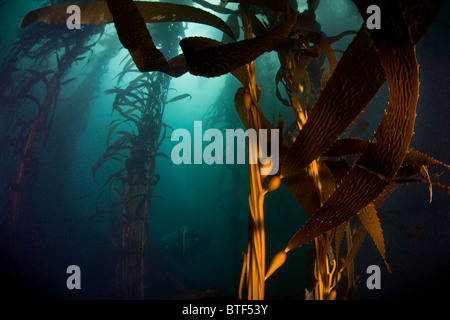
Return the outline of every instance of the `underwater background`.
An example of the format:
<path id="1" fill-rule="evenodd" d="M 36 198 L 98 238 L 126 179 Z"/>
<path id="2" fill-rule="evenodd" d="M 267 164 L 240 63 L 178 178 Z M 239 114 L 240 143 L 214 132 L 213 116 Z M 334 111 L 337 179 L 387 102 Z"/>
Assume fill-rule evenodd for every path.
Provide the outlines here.
<path id="1" fill-rule="evenodd" d="M 114 249 L 117 234 L 114 230 L 116 211 L 106 212 L 109 205 L 118 199 L 101 185 L 120 168 L 116 161 L 107 161 L 92 170 L 105 153 L 110 124 L 121 117 L 113 109 L 115 88 L 125 89 L 140 73 L 132 72 L 120 75 L 129 58 L 129 53 L 121 44 L 112 24 L 101 26 L 83 26 L 81 30 L 69 30 L 64 26 L 49 26 L 40 22 L 19 30 L 21 19 L 30 11 L 48 5 L 50 1 L 1 1 L 0 14 L 1 69 L 0 132 L 0 222 L 1 226 L 0 247 L 1 283 L 5 283 L 11 296 L 51 299 L 116 299 L 116 269 L 117 253 Z M 151 205 L 146 223 L 148 235 L 146 299 L 237 298 L 242 262 L 242 252 L 246 251 L 249 188 L 248 165 L 187 164 L 175 165 L 170 159 L 171 150 L 177 143 L 158 135 L 158 153 L 169 155 L 156 157 L 154 165 L 157 179 L 152 187 Z M 431 204 L 427 184 L 414 184 L 400 187 L 380 207 L 379 214 L 386 247 L 386 258 L 392 270 L 388 272 L 371 238 L 367 236 L 355 260 L 355 273 L 359 278 L 355 299 L 433 298 L 449 284 L 450 200 L 445 192 L 435 188 Z M 415 129 L 410 147 L 450 164 L 450 75 L 450 1 L 444 1 L 439 16 L 416 47 L 420 81 L 420 92 Z M 204 128 L 233 129 L 244 128 L 234 107 L 234 96 L 240 84 L 231 74 L 209 79 L 186 74 L 178 78 L 162 76 L 151 82 L 159 87 L 162 122 L 174 130 L 182 127 L 194 135 L 194 121 L 202 121 Z M 307 217 L 287 188 L 283 185 L 265 199 L 266 255 L 270 257 L 285 246 L 291 237 L 306 221 Z M 11 199 L 11 189 L 21 158 L 17 149 L 30 134 L 30 125 L 39 109 L 36 104 L 53 96 L 56 100 L 50 128 L 37 128 L 39 136 L 25 181 L 20 187 L 20 214 L 15 228 L 16 248 L 9 241 L 9 215 L 14 205 Z M 288 299 L 303 298 L 304 287 L 310 279 L 311 253 L 313 246 L 309 243 L 293 251 L 285 265 L 266 282 L 266 299 Z M 274 123 L 280 112 L 287 123 L 294 118 L 276 97 L 274 76 L 279 67 L 276 51 L 264 54 L 255 60 L 257 82 L 263 88 L 260 106 L 267 118 Z M 315 16 L 326 35 L 336 35 L 346 30 L 358 30 L 363 21 L 352 2 L 345 0 L 321 0 Z M 166 56 L 176 56 L 179 38 L 202 35 L 221 41 L 223 33 L 211 27 L 194 23 L 177 22 L 154 25 L 150 28 L 156 44 Z M 359 137 L 370 140 L 380 121 L 389 99 L 388 87 L 386 83 L 367 107 L 363 117 L 370 125 Z M 61 46 L 65 43 L 86 47 L 75 54 L 68 63 L 56 89 L 48 83 L 54 73 L 45 71 L 63 69 Z M 381 290 L 368 290 L 366 268 L 374 264 L 381 267 Z M 66 268 L 75 264 L 81 269 L 81 290 L 68 290 Z M 442 169 L 433 169 L 442 184 L 450 185 L 450 174 Z M 334 49 L 345 50 L 354 35 L 350 35 L 333 44 Z M 298 0 L 298 11 L 306 10 L 307 2 Z M 27 45 L 34 48 L 29 56 L 21 55 Z M 197 7 L 202 6 L 189 1 L 178 1 Z M 230 3 L 227 8 L 236 9 L 238 4 Z"/>

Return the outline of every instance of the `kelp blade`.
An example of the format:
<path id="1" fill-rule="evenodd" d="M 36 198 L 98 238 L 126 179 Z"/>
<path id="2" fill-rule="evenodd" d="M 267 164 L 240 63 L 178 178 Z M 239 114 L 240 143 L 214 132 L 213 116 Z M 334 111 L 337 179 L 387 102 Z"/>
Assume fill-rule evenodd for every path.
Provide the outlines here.
<path id="1" fill-rule="evenodd" d="M 163 65 L 168 64 L 163 54 L 156 47 L 146 26 L 145 22 L 134 1 L 130 0 L 106 0 L 109 10 L 112 14 L 116 30 L 120 40 L 123 46 L 128 49 L 136 65 L 141 72 L 148 71 L 160 70 Z"/>
<path id="2" fill-rule="evenodd" d="M 277 11 L 285 11 L 288 7 L 288 1 L 286 0 L 228 0 L 225 2 L 231 2 L 244 4 L 260 6 L 264 6 L 272 10 Z"/>
<path id="3" fill-rule="evenodd" d="M 298 247 L 340 224 L 356 214 L 374 200 L 384 189 L 400 167 L 408 151 L 409 143 L 413 133 L 413 128 L 418 97 L 418 67 L 415 55 L 415 50 L 411 40 L 410 34 L 402 15 L 400 8 L 386 0 L 381 0 L 377 3 L 384 9 L 383 24 L 390 31 L 375 35 L 377 46 L 390 88 L 390 101 L 382 121 L 375 135 L 377 142 L 369 145 L 357 163 L 344 179 L 339 187 L 325 203 L 301 229 L 296 233 L 287 246 L 288 250 Z"/>
<path id="4" fill-rule="evenodd" d="M 240 41 L 235 43 L 223 44 L 218 41 L 202 37 L 192 37 L 181 40 L 180 45 L 183 50 L 189 69 L 190 73 L 201 76 L 210 77 L 220 76 L 238 68 L 254 60 L 262 54 L 270 50 L 275 46 L 285 40 L 296 20 L 297 14 L 293 14 L 279 25 L 263 35 L 250 39 Z"/>
<path id="5" fill-rule="evenodd" d="M 141 14 L 142 17 L 146 23 L 177 22 L 185 21 L 186 22 L 193 22 L 208 25 L 216 28 L 222 31 L 235 40 L 235 35 L 225 22 L 216 16 L 206 11 L 189 6 L 170 3 L 157 2 L 133 1 Z M 76 5 L 80 8 L 81 14 L 81 24 L 108 24 L 114 22 L 113 17 L 109 9 L 106 1 L 97 1 L 93 2 L 71 3 L 58 4 L 34 10 L 25 15 L 21 23 L 20 28 L 24 28 L 34 22 L 41 21 L 51 25 L 65 24 L 70 14 L 66 12 L 69 5 Z"/>
<path id="6" fill-rule="evenodd" d="M 336 69 L 316 103 L 308 120 L 298 135 L 294 144 L 281 170 L 283 176 L 287 177 L 296 174 L 324 152 L 337 140 L 361 113 L 386 80 L 384 71 L 372 40 L 363 25 L 341 58 Z M 403 1 L 402 8 L 414 45 L 421 39 L 439 13 L 442 0 L 430 3 L 425 1 Z"/>

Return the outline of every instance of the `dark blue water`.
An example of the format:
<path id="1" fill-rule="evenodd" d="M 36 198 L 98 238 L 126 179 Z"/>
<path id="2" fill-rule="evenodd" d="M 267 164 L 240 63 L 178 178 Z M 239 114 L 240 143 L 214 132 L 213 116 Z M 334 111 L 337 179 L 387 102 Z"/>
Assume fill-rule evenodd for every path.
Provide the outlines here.
<path id="1" fill-rule="evenodd" d="M 102 188 L 94 182 L 92 168 L 105 151 L 108 125 L 118 117 L 112 110 L 114 96 L 103 93 L 117 86 L 124 87 L 139 74 L 127 75 L 119 85 L 116 77 L 123 67 L 123 61 L 129 54 L 120 44 L 111 24 L 102 29 L 85 28 L 72 31 L 82 41 L 95 41 L 103 30 L 102 39 L 76 64 L 71 64 L 61 81 L 73 80 L 61 86 L 51 131 L 45 141 L 45 130 L 38 129 L 38 139 L 33 150 L 35 165 L 21 186 L 21 209 L 15 233 L 17 247 L 12 247 L 8 233 L 9 213 L 12 207 L 11 186 L 16 177 L 20 158 L 14 146 L 22 146 L 30 131 L 18 132 L 19 125 L 11 125 L 12 120 L 32 121 L 38 110 L 33 99 L 19 99 L 21 91 L 27 84 L 17 71 L 8 79 L 6 71 L 1 75 L 2 87 L 15 92 L 16 100 L 2 100 L 0 116 L 0 136 L 2 143 L 0 183 L 2 236 L 0 240 L 2 280 L 8 283 L 11 294 L 54 299 L 115 299 L 114 236 L 111 224 L 112 215 L 92 218 L 98 206 L 105 207 L 115 199 L 112 195 L 100 196 Z M 155 171 L 161 176 L 153 191 L 148 219 L 149 283 L 146 293 L 152 299 L 215 297 L 237 297 L 243 252 L 247 251 L 248 183 L 248 165 L 176 165 L 169 159 L 157 157 Z M 438 289 L 449 283 L 448 271 L 450 266 L 448 255 L 450 216 L 450 198 L 444 191 L 434 188 L 431 205 L 427 184 L 401 186 L 379 209 L 387 253 L 386 257 L 393 271 L 389 274 L 372 240 L 368 236 L 354 262 L 359 281 L 356 299 L 377 299 L 433 297 Z M 450 164 L 449 90 L 450 50 L 449 2 L 445 1 L 441 14 L 416 49 L 420 70 L 420 96 L 414 135 L 410 147 Z M 167 100 L 187 92 L 193 97 L 166 104 L 162 120 L 173 129 L 182 128 L 193 134 L 194 121 L 203 121 L 206 130 L 206 123 L 214 114 L 221 115 L 223 122 L 214 124 L 218 128 L 243 128 L 234 106 L 234 95 L 241 84 L 230 75 L 213 78 L 197 77 L 187 74 L 170 81 Z M 17 67 L 21 70 L 54 70 L 57 64 L 56 57 L 63 55 L 63 49 L 57 48 L 44 56 L 44 60 L 12 54 L 15 43 L 28 35 L 38 49 L 41 36 L 50 28 L 39 23 L 20 31 L 18 27 L 23 15 L 45 3 L 44 1 L 8 1 L 1 8 L 1 50 L 2 68 L 8 68 L 8 59 L 18 57 Z M 266 196 L 265 207 L 267 259 L 284 248 L 291 237 L 305 222 L 307 217 L 285 186 Z M 313 245 L 308 244 L 291 252 L 287 263 L 266 284 L 266 297 L 276 299 L 302 296 L 307 274 L 308 254 Z M 256 60 L 257 81 L 263 88 L 261 107 L 267 118 L 276 121 L 279 113 L 291 121 L 290 110 L 281 104 L 275 95 L 274 76 L 279 64 L 276 52 L 269 52 Z M 325 33 L 332 36 L 349 29 L 358 29 L 362 21 L 351 1 L 322 0 L 316 13 Z M 191 227 L 193 237 L 207 239 L 207 244 L 198 251 L 192 251 L 188 257 L 180 257 L 178 252 L 165 255 L 161 253 L 182 234 L 185 226 Z M 369 140 L 377 127 L 389 100 L 389 93 L 386 85 L 378 92 L 363 117 L 370 122 L 370 127 L 361 137 Z M 373 264 L 380 265 L 382 272 L 382 290 L 369 290 L 366 286 L 366 267 Z M 204 36 L 221 40 L 221 32 L 209 27 L 188 23 L 185 36 Z M 81 272 L 81 290 L 68 290 L 66 286 L 66 268 L 71 265 L 79 265 Z M 117 163 L 107 162 L 96 173 L 97 180 L 103 181 L 119 168 Z M 26 93 L 42 102 L 47 92 L 45 82 L 41 81 Z M 439 180 L 443 184 L 450 184 L 449 173 L 440 167 L 429 172 L 442 175 Z M 176 143 L 166 138 L 158 151 L 169 155 Z M 346 37 L 332 46 L 343 51 L 353 37 Z M 53 27 L 55 33 L 67 36 L 67 28 Z M 306 7 L 305 1 L 299 1 L 299 11 Z M 31 28 L 43 31 L 30 36 Z M 90 31 L 93 37 L 79 36 Z"/>

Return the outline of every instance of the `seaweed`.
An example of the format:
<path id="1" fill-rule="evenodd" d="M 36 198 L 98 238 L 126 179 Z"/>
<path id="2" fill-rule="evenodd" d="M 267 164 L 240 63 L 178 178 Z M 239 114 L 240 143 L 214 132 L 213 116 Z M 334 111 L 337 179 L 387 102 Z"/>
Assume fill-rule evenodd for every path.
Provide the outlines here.
<path id="1" fill-rule="evenodd" d="M 107 178 L 101 187 L 109 189 L 118 201 L 114 201 L 105 209 L 97 209 L 96 215 L 121 212 L 119 216 L 112 221 L 115 238 L 115 251 L 118 258 L 116 266 L 116 275 L 118 283 L 117 293 L 119 298 L 126 299 L 144 299 L 145 259 L 147 250 L 148 228 L 148 219 L 152 198 L 162 198 L 153 193 L 153 187 L 158 183 L 160 176 L 156 171 L 156 158 L 161 156 L 168 157 L 157 151 L 167 134 L 167 126 L 162 120 L 170 80 L 168 76 L 160 73 L 146 73 L 129 82 L 125 88 L 118 87 L 105 91 L 105 94 L 114 94 L 113 112 L 118 114 L 119 118 L 112 121 L 109 125 L 106 141 L 107 148 L 98 162 L 93 165 L 92 171 L 96 182 L 96 173 L 107 161 L 117 161 L 121 167 Z"/>
<path id="2" fill-rule="evenodd" d="M 17 170 L 14 177 L 11 176 L 8 191 L 8 199 L 10 211 L 10 225 L 8 229 L 11 237 L 15 237 L 16 226 L 21 214 L 22 197 L 25 192 L 24 182 L 27 182 L 28 191 L 32 189 L 38 175 L 38 158 L 36 154 L 40 149 L 44 149 L 54 128 L 54 120 L 59 101 L 61 89 L 71 81 L 64 78 L 72 66 L 84 56 L 95 43 L 88 44 L 88 40 L 103 32 L 97 28 L 91 28 L 77 37 L 68 37 L 59 31 L 49 28 L 42 28 L 44 38 L 37 37 L 33 31 L 25 33 L 15 45 L 2 65 L 2 82 L 8 84 L 3 87 L 1 94 L 3 103 L 1 111 L 8 120 L 5 130 L 7 134 L 3 138 L 2 148 L 13 147 L 17 158 Z M 32 91 L 41 85 L 45 88 L 44 96 L 36 96 Z M 36 63 L 36 69 L 30 69 L 26 66 L 29 58 Z M 35 107 L 24 111 L 28 101 L 32 102 Z M 14 86 L 12 79 L 18 79 L 20 86 Z M 57 58 L 53 61 L 49 60 L 52 56 Z M 63 49 L 58 51 L 58 44 Z"/>
<path id="3" fill-rule="evenodd" d="M 238 295 L 242 299 L 265 299 L 265 282 L 286 260 L 290 251 L 314 240 L 314 265 L 311 269 L 314 284 L 305 288 L 305 298 L 319 299 L 354 298 L 358 279 L 353 262 L 367 234 L 371 237 L 389 272 L 388 256 L 378 210 L 381 204 L 399 186 L 412 183 L 425 183 L 428 187 L 431 202 L 434 187 L 450 192 L 450 188 L 436 181 L 437 175 L 429 174 L 428 167 L 448 165 L 410 148 L 416 114 L 419 86 L 415 46 L 427 31 L 439 12 L 442 1 L 431 3 L 423 1 L 353 1 L 364 19 L 368 4 L 375 4 L 382 8 L 383 30 L 368 30 L 364 23 L 358 31 L 349 30 L 334 36 L 328 36 L 320 30 L 315 13 L 320 1 L 308 1 L 308 8 L 300 14 L 290 1 L 232 1 L 240 4 L 237 12 L 202 1 L 194 1 L 205 7 L 229 16 L 226 22 L 236 25 L 241 15 L 244 39 L 234 42 L 238 34 L 219 18 L 202 10 L 186 6 L 125 0 L 117 1 L 79 3 L 92 11 L 81 23 L 114 23 L 120 41 L 131 57 L 117 76 L 119 85 L 130 72 L 142 73 L 124 87 L 116 87 L 105 92 L 114 95 L 113 112 L 119 116 L 109 124 L 104 155 L 92 167 L 95 180 L 98 169 L 107 161 L 117 161 L 121 168 L 108 176 L 102 187 L 110 190 L 117 199 L 105 209 L 97 208 L 96 214 L 120 212 L 118 218 L 113 220 L 113 229 L 116 235 L 118 293 L 121 298 L 144 298 L 145 262 L 148 221 L 151 199 L 157 196 L 151 191 L 161 178 L 155 171 L 155 157 L 164 155 L 157 152 L 169 127 L 161 121 L 165 104 L 189 97 L 188 92 L 167 100 L 170 77 L 178 77 L 188 72 L 197 76 L 214 77 L 230 73 L 241 83 L 234 97 L 235 110 L 246 129 L 278 129 L 283 133 L 280 137 L 280 174 L 272 177 L 261 175 L 262 163 L 249 161 L 249 177 L 247 250 L 244 255 Z M 292 237 L 284 249 L 274 255 L 267 271 L 264 200 L 279 188 L 283 182 L 306 214 L 308 221 Z M 60 86 L 73 80 L 63 78 L 64 59 L 57 52 L 58 70 L 26 71 L 29 77 L 19 94 L 39 107 L 35 122 L 24 121 L 16 126 L 32 125 L 32 129 L 26 140 L 15 188 L 19 189 L 27 163 L 33 160 L 28 152 L 34 144 L 43 117 L 51 129 L 53 114 L 49 112 L 56 96 L 44 98 L 45 104 L 26 92 L 37 83 L 42 83 L 50 91 L 58 92 Z M 151 34 L 157 29 L 151 24 L 151 33 L 145 24 L 167 21 L 171 16 L 177 21 L 192 21 L 212 25 L 225 33 L 233 42 L 225 43 L 204 37 L 178 38 L 183 53 L 178 55 L 178 50 L 169 50 L 170 60 L 156 46 Z M 276 51 L 280 64 L 275 80 L 276 98 L 292 112 L 294 120 L 285 127 L 281 117 L 276 125 L 267 119 L 260 107 L 261 89 L 256 81 L 255 59 L 269 51 Z M 390 102 L 372 140 L 355 139 L 367 126 L 361 117 L 366 107 L 387 80 Z M 64 4 L 34 10 L 24 17 L 22 28 L 36 21 L 58 24 L 65 22 L 57 13 L 64 9 Z M 208 125 L 216 125 L 227 121 L 226 107 L 220 104 L 208 110 Z M 352 41 L 339 60 L 331 44 L 345 36 L 354 36 Z M 251 161 L 260 157 L 259 147 L 249 143 L 248 154 Z M 89 48 L 70 56 L 70 63 L 80 61 Z M 30 48 L 22 56 L 32 57 L 41 56 Z M 17 71 L 12 56 L 9 65 L 9 75 Z M 343 274 L 347 282 L 347 289 L 342 289 Z M 349 130 L 354 123 L 361 125 L 354 130 Z M 262 13 L 268 22 L 259 20 Z M 236 216 L 230 218 L 236 225 Z M 171 42 L 172 48 L 179 44 Z"/>

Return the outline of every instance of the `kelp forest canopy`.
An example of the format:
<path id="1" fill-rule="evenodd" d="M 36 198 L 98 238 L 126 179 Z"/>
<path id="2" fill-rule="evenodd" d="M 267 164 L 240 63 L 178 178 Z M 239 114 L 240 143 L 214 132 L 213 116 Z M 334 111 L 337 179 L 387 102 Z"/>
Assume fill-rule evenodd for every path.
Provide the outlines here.
<path id="1" fill-rule="evenodd" d="M 2 163 L 9 169 L 2 173 L 2 240 L 8 269 L 20 264 L 26 255 L 38 251 L 39 243 L 32 240 L 52 233 L 52 224 L 45 226 L 45 220 L 64 221 L 69 217 L 33 214 L 41 201 L 33 195 L 47 184 L 64 193 L 75 169 L 71 164 L 78 155 L 74 150 L 82 135 L 95 140 L 98 133 L 85 134 L 93 100 L 102 99 L 110 106 L 107 112 L 96 111 L 102 119 L 95 130 L 102 129 L 102 150 L 83 160 L 85 175 L 96 183 L 96 188 L 70 198 L 92 214 L 82 220 L 63 222 L 71 226 L 68 237 L 100 221 L 104 226 L 98 236 L 103 244 L 98 254 L 109 267 L 100 278 L 112 297 L 122 299 L 169 298 L 175 292 L 181 297 L 214 297 L 213 289 L 192 291 L 176 274 L 183 273 L 188 255 L 195 248 L 205 249 L 210 240 L 196 234 L 193 228 L 184 226 L 162 240 L 173 241 L 157 246 L 151 231 L 163 227 L 155 217 L 168 203 L 186 196 L 194 205 L 190 209 L 181 209 L 183 220 L 206 207 L 210 219 L 221 214 L 231 227 L 226 242 L 215 245 L 229 251 L 230 263 L 227 278 L 235 282 L 235 291 L 227 294 L 241 299 L 261 300 L 274 295 L 284 274 L 288 277 L 296 273 L 291 261 L 300 258 L 297 248 L 307 246 L 309 254 L 301 256 L 304 276 L 294 294 L 296 298 L 321 300 L 356 299 L 366 272 L 357 261 L 370 244 L 377 250 L 383 271 L 394 274 L 402 262 L 390 250 L 389 232 L 413 232 L 407 216 L 384 209 L 395 190 L 425 185 L 428 206 L 437 197 L 449 195 L 447 155 L 427 154 L 413 148 L 412 138 L 426 133 L 417 124 L 423 112 L 433 113 L 433 102 L 420 108 L 422 87 L 429 88 L 438 77 L 423 73 L 415 51 L 441 13 L 443 1 L 364 0 L 342 1 L 358 15 L 360 26 L 333 34 L 325 33 L 318 13 L 326 1 L 312 0 L 156 1 L 107 0 L 75 2 L 38 1 L 37 8 L 25 14 L 20 24 L 19 38 L 4 56 L 1 66 Z M 277 138 L 269 134 L 268 145 L 277 147 L 279 171 L 266 176 L 262 145 L 248 142 L 245 151 L 249 160 L 245 171 L 224 165 L 217 183 L 218 200 L 211 203 L 204 194 L 193 194 L 185 189 L 179 194 L 171 189 L 187 183 L 186 173 L 177 170 L 167 146 L 176 129 L 166 115 L 172 113 L 183 119 L 183 107 L 173 110 L 175 105 L 193 103 L 196 98 L 188 84 L 178 88 L 174 83 L 189 75 L 207 82 L 226 77 L 224 88 L 213 93 L 216 99 L 203 116 L 203 124 L 218 131 L 241 128 L 255 131 L 260 142 L 262 130 L 279 132 Z M 174 173 L 170 188 L 161 193 L 167 162 Z M 378 125 L 367 115 L 375 103 L 381 105 Z M 196 25 L 212 33 L 191 35 L 190 25 Z M 288 229 L 280 222 L 288 216 L 293 221 Z M 55 201 L 55 207 L 65 206 L 63 197 Z M 209 249 L 217 255 L 225 255 L 224 249 Z M 349 43 L 344 48 L 335 46 L 343 39 Z M 270 56 L 274 63 L 258 63 Z M 111 76 L 111 65 L 121 70 Z M 208 258 L 203 258 L 196 264 L 203 267 Z M 24 246 L 32 241 L 34 250 Z M 374 127 L 373 136 L 366 131 Z"/>

